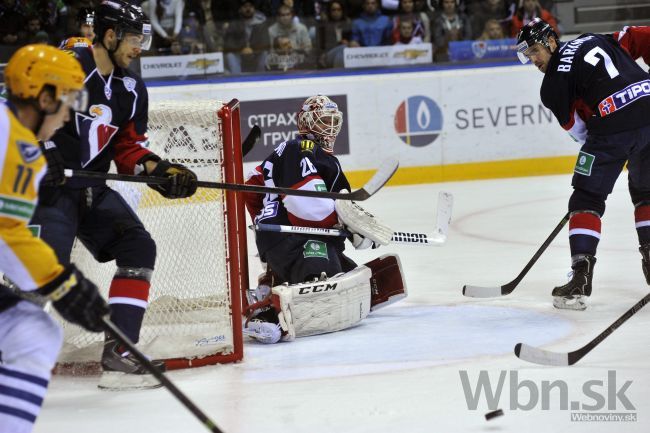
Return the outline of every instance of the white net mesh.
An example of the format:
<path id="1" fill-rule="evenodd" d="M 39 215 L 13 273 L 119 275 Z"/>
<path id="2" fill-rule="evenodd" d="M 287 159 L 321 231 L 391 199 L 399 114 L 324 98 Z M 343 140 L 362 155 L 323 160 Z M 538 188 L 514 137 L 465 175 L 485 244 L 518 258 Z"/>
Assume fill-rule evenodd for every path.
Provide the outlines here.
<path id="1" fill-rule="evenodd" d="M 143 184 L 116 182 L 110 185 L 121 194 L 136 212 L 157 244 L 157 258 L 152 280 L 148 306 L 140 336 L 139 347 L 149 356 L 155 359 L 184 358 L 200 358 L 217 353 L 226 354 L 233 351 L 233 335 L 229 286 L 229 262 L 225 197 L 221 190 L 201 188 L 190 199 L 168 200 Z M 223 168 L 222 123 L 217 114 L 223 103 L 214 101 L 195 101 L 188 103 L 174 101 L 152 103 L 149 114 L 149 137 L 151 150 L 162 158 L 185 165 L 194 171 L 200 180 L 223 181 Z M 74 362 L 99 361 L 104 335 L 89 333 L 76 326 L 65 323 L 65 344 L 58 362 Z M 72 261 L 93 281 L 99 286 L 105 298 L 116 268 L 114 262 L 103 264 L 97 263 L 78 240 L 73 249 Z"/>

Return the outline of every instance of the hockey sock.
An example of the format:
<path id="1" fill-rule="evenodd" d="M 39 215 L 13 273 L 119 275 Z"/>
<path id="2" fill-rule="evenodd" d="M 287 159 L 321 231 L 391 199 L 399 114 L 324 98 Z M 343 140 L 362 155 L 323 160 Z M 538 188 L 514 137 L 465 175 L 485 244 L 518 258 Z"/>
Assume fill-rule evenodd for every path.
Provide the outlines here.
<path id="1" fill-rule="evenodd" d="M 643 205 L 636 207 L 634 212 L 635 218 L 635 224 L 638 236 L 639 241 L 639 245 L 644 245 L 650 243 L 650 205 L 644 204 Z"/>
<path id="2" fill-rule="evenodd" d="M 589 211 L 579 211 L 571 214 L 569 225 L 569 239 L 571 254 L 573 256 L 580 254 L 596 255 L 597 246 L 601 235 L 601 221 L 598 215 Z"/>
<path id="3" fill-rule="evenodd" d="M 109 292 L 109 302 L 112 312 L 111 319 L 119 329 L 125 333 L 133 343 L 137 343 L 139 339 L 139 334 L 147 304 L 150 285 L 149 281 L 145 280 L 128 278 L 119 278 L 115 277 L 112 281 Z"/>

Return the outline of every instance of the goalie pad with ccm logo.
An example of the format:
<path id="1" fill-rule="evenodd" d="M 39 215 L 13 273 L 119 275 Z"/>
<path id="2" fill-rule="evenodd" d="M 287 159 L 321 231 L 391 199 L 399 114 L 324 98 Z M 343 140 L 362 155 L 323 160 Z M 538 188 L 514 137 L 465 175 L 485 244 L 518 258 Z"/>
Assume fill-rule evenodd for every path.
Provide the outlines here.
<path id="1" fill-rule="evenodd" d="M 354 326 L 366 317 L 372 311 L 390 304 L 406 297 L 407 293 L 398 255 L 385 255 L 349 272 L 324 280 L 292 285 L 284 285 L 273 287 L 272 291 L 273 303 L 278 311 L 279 322 L 283 330 L 283 341 L 290 341 L 294 338 L 338 331 Z"/>

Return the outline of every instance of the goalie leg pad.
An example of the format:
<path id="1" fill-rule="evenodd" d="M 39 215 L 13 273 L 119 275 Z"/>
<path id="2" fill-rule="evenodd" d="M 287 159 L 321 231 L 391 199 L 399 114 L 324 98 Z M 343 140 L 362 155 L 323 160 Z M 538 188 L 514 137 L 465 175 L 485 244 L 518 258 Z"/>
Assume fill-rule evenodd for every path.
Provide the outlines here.
<path id="1" fill-rule="evenodd" d="M 353 326 L 369 315 L 370 309 L 370 287 L 371 269 L 365 266 L 361 266 L 351 271 L 325 280 L 292 285 L 275 286 L 271 293 L 277 297 L 280 307 L 279 317 L 281 326 L 285 334 L 282 339 L 287 341 L 296 337 L 300 337 L 338 331 Z"/>
<path id="2" fill-rule="evenodd" d="M 372 270 L 372 276 L 370 280 L 371 288 L 371 312 L 389 305 L 407 297 L 407 289 L 403 274 L 400 260 L 398 255 L 394 254 L 384 255 L 365 264 L 365 266 Z"/>

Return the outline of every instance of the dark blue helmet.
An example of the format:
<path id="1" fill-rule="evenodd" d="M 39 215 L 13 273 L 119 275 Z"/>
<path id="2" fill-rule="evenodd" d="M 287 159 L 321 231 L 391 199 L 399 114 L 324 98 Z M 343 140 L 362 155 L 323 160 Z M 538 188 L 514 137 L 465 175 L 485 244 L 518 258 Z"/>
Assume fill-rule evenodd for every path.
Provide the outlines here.
<path id="1" fill-rule="evenodd" d="M 529 60 L 525 53 L 527 49 L 538 43 L 540 43 L 550 50 L 549 37 L 552 36 L 557 40 L 559 40 L 558 36 L 551 25 L 540 18 L 536 18 L 520 29 L 517 38 L 517 55 L 522 63 L 527 63 Z"/>
<path id="2" fill-rule="evenodd" d="M 147 50 L 151 47 L 152 33 L 152 28 L 149 20 L 144 14 L 141 8 L 123 0 L 103 0 L 95 11 L 94 24 L 94 31 L 99 42 L 102 42 L 106 31 L 110 29 L 114 30 L 117 36 L 118 40 L 122 40 L 126 33 L 143 35 L 141 46 L 142 50 Z"/>

